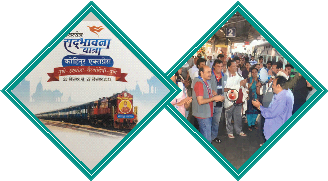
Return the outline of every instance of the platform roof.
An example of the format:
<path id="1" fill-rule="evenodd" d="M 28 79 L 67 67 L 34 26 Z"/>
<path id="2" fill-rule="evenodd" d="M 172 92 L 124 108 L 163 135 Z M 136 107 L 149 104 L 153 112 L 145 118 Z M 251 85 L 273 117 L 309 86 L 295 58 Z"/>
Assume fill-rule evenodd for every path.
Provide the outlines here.
<path id="1" fill-rule="evenodd" d="M 208 43 L 212 44 L 214 42 L 215 45 L 230 45 L 234 43 L 243 43 L 246 41 L 252 42 L 254 40 L 259 39 L 263 39 L 263 38 L 259 32 L 242 16 L 238 11 L 237 13 L 230 18 L 220 29 L 220 30 L 216 32 L 208 42 Z M 230 27 L 235 28 L 236 28 L 236 37 L 231 37 L 227 38 L 226 35 L 226 28 Z"/>

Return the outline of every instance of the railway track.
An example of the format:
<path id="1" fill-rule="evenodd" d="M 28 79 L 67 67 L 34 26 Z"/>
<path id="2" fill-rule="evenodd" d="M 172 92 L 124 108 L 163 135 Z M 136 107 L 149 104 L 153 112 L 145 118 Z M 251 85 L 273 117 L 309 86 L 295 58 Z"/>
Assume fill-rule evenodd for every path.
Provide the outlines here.
<path id="1" fill-rule="evenodd" d="M 40 119 L 41 122 L 46 126 L 51 125 L 49 126 L 54 126 L 58 127 L 71 129 L 74 130 L 83 131 L 91 133 L 100 134 L 107 136 L 110 135 L 124 136 L 130 131 L 128 130 L 123 130 L 107 129 L 98 127 L 94 127 L 89 125 L 83 125 L 70 123 L 59 121 L 48 120 Z"/>

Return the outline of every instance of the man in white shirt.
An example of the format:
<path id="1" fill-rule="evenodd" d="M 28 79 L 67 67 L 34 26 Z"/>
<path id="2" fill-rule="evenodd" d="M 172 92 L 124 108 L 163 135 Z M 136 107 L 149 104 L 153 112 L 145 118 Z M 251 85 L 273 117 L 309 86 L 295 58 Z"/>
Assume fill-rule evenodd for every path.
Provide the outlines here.
<path id="1" fill-rule="evenodd" d="M 226 125 L 227 133 L 229 138 L 234 138 L 233 133 L 234 129 L 236 133 L 241 136 L 247 136 L 242 130 L 242 116 L 241 118 L 242 103 L 238 103 L 238 104 L 229 100 L 230 99 L 225 99 L 224 104 L 224 106 L 226 114 Z M 246 87 L 246 80 L 248 79 L 244 79 L 241 75 L 237 73 L 237 69 L 236 62 L 233 60 L 229 60 L 227 63 L 228 70 L 226 72 L 224 76 L 224 82 L 225 86 L 224 91 L 226 96 L 228 94 L 227 93 L 230 89 L 234 89 L 238 91 L 243 87 Z M 234 122 L 234 127 L 231 122 L 233 116 Z"/>
<path id="2" fill-rule="evenodd" d="M 197 61 L 200 57 L 201 59 L 201 54 L 198 54 L 197 57 L 194 58 L 193 61 L 194 59 L 194 64 L 192 66 L 188 71 L 189 73 L 190 78 L 191 76 L 191 80 L 193 80 L 194 77 L 191 75 L 194 75 L 194 72 L 198 71 L 197 64 L 196 66 L 197 62 Z"/>
<path id="3" fill-rule="evenodd" d="M 212 56 L 208 56 L 207 59 L 208 57 L 206 65 L 212 69 L 213 63 L 214 63 L 214 59 L 212 59 Z"/>
<path id="4" fill-rule="evenodd" d="M 257 62 L 254 58 L 254 56 L 251 56 L 251 58 L 249 62 L 252 67 L 254 65 L 257 64 Z"/>

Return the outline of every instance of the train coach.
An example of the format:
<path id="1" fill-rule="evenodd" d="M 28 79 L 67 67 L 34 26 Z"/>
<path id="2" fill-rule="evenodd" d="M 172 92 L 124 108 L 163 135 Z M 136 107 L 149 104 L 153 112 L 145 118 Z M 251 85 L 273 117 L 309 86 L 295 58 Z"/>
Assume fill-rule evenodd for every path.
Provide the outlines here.
<path id="1" fill-rule="evenodd" d="M 100 126 L 101 125 L 108 128 L 125 129 L 133 129 L 138 122 L 137 113 L 137 106 L 133 107 L 133 95 L 124 90 L 123 92 L 112 95 L 114 96 L 100 98 L 98 100 L 79 105 L 69 107 L 48 112 L 41 113 L 35 115 L 40 119 L 62 121 L 74 123 L 79 124 L 88 124 L 96 126 Z"/>

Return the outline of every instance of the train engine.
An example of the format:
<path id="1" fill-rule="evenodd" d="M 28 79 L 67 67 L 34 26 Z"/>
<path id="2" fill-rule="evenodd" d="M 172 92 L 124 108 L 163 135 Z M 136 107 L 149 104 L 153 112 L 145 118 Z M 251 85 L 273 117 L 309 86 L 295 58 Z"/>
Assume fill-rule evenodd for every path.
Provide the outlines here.
<path id="1" fill-rule="evenodd" d="M 118 129 L 133 129 L 138 122 L 137 113 L 137 107 L 133 107 L 133 97 L 129 92 L 123 91 L 122 93 L 118 93 L 110 97 L 104 97 L 98 101 L 94 101 L 90 115 L 91 120 L 93 125 L 102 124 L 106 127 L 112 127 Z"/>
<path id="2" fill-rule="evenodd" d="M 117 107 L 114 109 L 116 109 L 114 113 L 114 128 L 122 129 L 121 128 L 133 129 L 137 122 L 138 122 L 137 117 L 137 107 L 133 107 L 133 96 L 130 94 L 124 91 L 123 92 L 119 94 L 118 93 L 115 101 L 117 102 Z"/>

